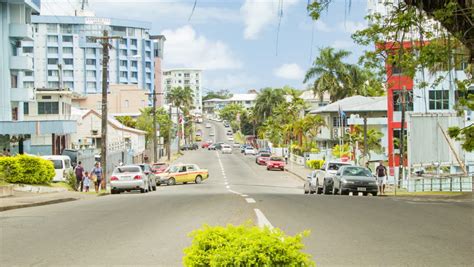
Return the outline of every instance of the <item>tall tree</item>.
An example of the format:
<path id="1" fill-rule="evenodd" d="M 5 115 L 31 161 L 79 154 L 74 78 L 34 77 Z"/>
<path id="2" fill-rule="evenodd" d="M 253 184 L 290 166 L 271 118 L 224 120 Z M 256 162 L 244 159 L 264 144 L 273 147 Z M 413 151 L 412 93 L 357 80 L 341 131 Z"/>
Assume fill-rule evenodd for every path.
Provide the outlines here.
<path id="1" fill-rule="evenodd" d="M 256 102 L 254 109 L 254 113 L 259 120 L 259 122 L 263 122 L 267 118 L 271 116 L 275 107 L 280 104 L 286 102 L 284 92 L 282 89 L 264 88 L 259 93 L 257 97 Z"/>
<path id="2" fill-rule="evenodd" d="M 178 119 L 180 119 L 182 114 L 180 113 L 180 109 L 184 114 L 184 118 L 187 122 L 191 121 L 190 111 L 193 107 L 194 94 L 191 88 L 187 87 L 176 87 L 171 89 L 167 96 L 167 101 L 173 105 L 173 106 L 178 108 L 177 111 Z M 188 127 L 192 127 L 192 123 L 186 123 L 185 126 Z M 184 134 L 187 132 L 189 133 L 189 130 L 185 131 L 182 136 L 185 138 Z M 182 132 L 181 131 L 178 126 L 178 132 Z"/>
<path id="3" fill-rule="evenodd" d="M 148 107 L 141 110 L 139 115 L 135 122 L 136 128 L 147 132 L 146 137 L 146 143 L 149 143 L 153 135 L 153 113 L 152 108 Z M 160 131 L 160 136 L 163 137 L 165 144 L 168 144 L 169 140 L 169 131 L 171 131 L 172 126 L 168 113 L 164 108 L 160 107 L 161 108 L 157 108 L 156 116 Z"/>

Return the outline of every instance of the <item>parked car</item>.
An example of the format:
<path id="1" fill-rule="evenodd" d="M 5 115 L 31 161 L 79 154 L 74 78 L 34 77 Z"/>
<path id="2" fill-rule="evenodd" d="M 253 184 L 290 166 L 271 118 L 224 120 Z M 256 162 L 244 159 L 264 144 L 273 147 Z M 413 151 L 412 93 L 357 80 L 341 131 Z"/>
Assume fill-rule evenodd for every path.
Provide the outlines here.
<path id="1" fill-rule="evenodd" d="M 209 134 L 209 136 L 214 136 L 215 134 L 214 130 L 213 132 L 212 130 Z"/>
<path id="2" fill-rule="evenodd" d="M 235 148 L 240 148 L 241 144 L 237 143 L 234 143 L 233 146 Z"/>
<path id="3" fill-rule="evenodd" d="M 142 193 L 148 192 L 150 187 L 150 181 L 148 175 L 144 172 L 140 166 L 136 165 L 127 165 L 125 166 L 120 166 L 115 168 L 110 179 L 111 193 L 114 194 L 118 194 L 125 191 L 138 190 Z"/>
<path id="4" fill-rule="evenodd" d="M 251 146 L 246 146 L 244 150 L 244 155 L 256 155 L 257 152 L 256 149 Z"/>
<path id="5" fill-rule="evenodd" d="M 233 135 L 233 134 L 232 130 L 227 130 L 226 135 L 231 136 L 229 135 Z"/>
<path id="6" fill-rule="evenodd" d="M 229 153 L 227 154 L 232 154 L 232 147 L 230 145 L 226 144 L 222 144 L 221 147 L 222 154 Z"/>
<path id="7" fill-rule="evenodd" d="M 226 139 L 228 139 L 228 141 L 234 141 L 234 137 L 232 136 L 230 136 Z"/>
<path id="8" fill-rule="evenodd" d="M 70 156 L 69 157 L 71 161 L 71 165 L 74 169 L 75 168 L 78 162 L 77 158 L 81 155 L 81 151 L 72 149 L 64 149 L 62 153 L 62 155 L 66 156 Z"/>
<path id="9" fill-rule="evenodd" d="M 370 170 L 364 167 L 356 166 L 343 166 L 339 168 L 336 174 L 333 178 L 334 183 L 333 184 L 332 193 L 335 194 L 345 195 L 352 191 L 354 195 L 360 193 L 361 191 L 365 197 L 369 193 L 376 197 L 378 193 L 378 189 L 375 177 L 373 175 Z"/>
<path id="10" fill-rule="evenodd" d="M 216 150 L 216 144 L 212 144 L 208 146 L 208 150 Z"/>
<path id="11" fill-rule="evenodd" d="M 248 145 L 242 144 L 244 145 L 240 145 L 240 152 L 243 153 L 244 153 L 245 149 L 247 146 Z"/>
<path id="12" fill-rule="evenodd" d="M 205 126 L 207 128 L 211 128 L 211 124 L 210 123 L 206 123 Z"/>
<path id="13" fill-rule="evenodd" d="M 142 170 L 145 175 L 148 176 L 150 188 L 147 190 L 152 191 L 156 191 L 156 176 L 152 171 L 152 167 L 148 164 L 138 164 Z"/>
<path id="14" fill-rule="evenodd" d="M 266 166 L 267 164 L 267 170 L 279 169 L 280 170 L 284 171 L 285 165 L 285 159 L 282 157 L 277 156 L 273 156 L 267 161 Z"/>
<path id="15" fill-rule="evenodd" d="M 314 181 L 317 187 L 316 191 L 317 193 L 330 194 L 332 191 L 333 181 L 333 177 L 337 172 L 341 166 L 350 166 L 353 164 L 346 162 L 329 161 L 324 163 L 320 170 L 315 170 L 314 173 L 314 177 L 315 181 Z"/>
<path id="16" fill-rule="evenodd" d="M 197 164 L 175 164 L 177 165 L 172 165 L 164 172 L 158 176 L 157 184 L 161 184 L 174 185 L 178 183 L 183 183 L 185 184 L 189 182 L 193 182 L 199 184 L 204 180 L 208 178 L 209 176 L 208 170 L 199 168 Z"/>
<path id="17" fill-rule="evenodd" d="M 47 156 L 42 156 L 41 158 L 49 160 L 53 163 L 55 171 L 55 175 L 53 179 L 53 182 L 57 182 L 66 181 L 67 176 L 68 172 L 72 172 L 73 170 L 71 163 L 71 160 L 69 156 L 61 155 L 49 155 Z"/>
<path id="18" fill-rule="evenodd" d="M 167 163 L 161 162 L 156 163 L 152 164 L 151 169 L 152 167 L 152 171 L 154 174 L 158 174 L 163 172 L 167 169 L 169 165 Z"/>
<path id="19" fill-rule="evenodd" d="M 207 148 L 212 144 L 208 142 L 204 142 L 201 144 L 201 148 Z"/>
<path id="20" fill-rule="evenodd" d="M 306 180 L 303 187 L 304 189 L 304 194 L 313 194 L 317 192 L 318 194 L 322 192 L 322 188 L 319 188 L 317 182 L 317 175 L 318 171 L 312 171 L 311 173 L 307 175 Z"/>
<path id="21" fill-rule="evenodd" d="M 271 155 L 269 152 L 265 151 L 261 152 L 258 153 L 256 159 L 256 163 L 259 165 L 266 165 L 267 161 L 270 159 Z"/>

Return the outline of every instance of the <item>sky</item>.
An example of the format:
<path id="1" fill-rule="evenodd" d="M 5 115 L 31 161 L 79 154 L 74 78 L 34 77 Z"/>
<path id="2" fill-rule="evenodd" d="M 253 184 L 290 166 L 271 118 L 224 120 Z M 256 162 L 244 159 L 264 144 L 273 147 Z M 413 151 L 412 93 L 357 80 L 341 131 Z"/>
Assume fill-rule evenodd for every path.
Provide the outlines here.
<path id="1" fill-rule="evenodd" d="M 300 89 L 308 87 L 303 82 L 305 72 L 310 67 L 320 48 L 328 46 L 353 52 L 347 61 L 351 63 L 356 63 L 364 48 L 352 43 L 351 34 L 357 30 L 365 28 L 367 0 L 335 0 L 321 16 L 320 20 L 313 22 L 307 14 L 306 7 L 308 0 L 197 0 L 193 11 L 194 0 L 89 0 L 89 7 L 99 17 L 104 17 L 146 21 L 152 23 L 151 34 L 163 34 L 166 38 L 164 53 L 164 68 L 182 67 L 203 69 L 203 91 L 227 89 L 235 93 L 244 93 L 251 89 L 260 89 L 266 87 L 280 87 L 287 85 Z M 71 15 L 75 7 L 79 5 L 80 0 L 42 0 L 42 15 Z M 284 11 L 280 21 L 279 10 Z"/>

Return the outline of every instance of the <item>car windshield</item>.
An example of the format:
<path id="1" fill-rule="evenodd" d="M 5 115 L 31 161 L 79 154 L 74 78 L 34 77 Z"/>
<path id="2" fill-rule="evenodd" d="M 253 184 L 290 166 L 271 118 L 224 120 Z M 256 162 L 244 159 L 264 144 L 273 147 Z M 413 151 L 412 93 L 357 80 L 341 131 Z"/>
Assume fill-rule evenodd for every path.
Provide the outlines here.
<path id="1" fill-rule="evenodd" d="M 347 167 L 343 169 L 343 176 L 358 176 L 367 177 L 371 177 L 372 175 L 368 169 L 361 167 Z"/>
<path id="2" fill-rule="evenodd" d="M 179 171 L 179 168 L 182 166 L 178 166 L 174 165 L 174 166 L 169 167 L 167 171 L 167 172 L 174 173 Z"/>
<path id="3" fill-rule="evenodd" d="M 62 160 L 50 160 L 53 164 L 55 169 L 61 169 L 63 168 L 63 164 Z"/>
<path id="4" fill-rule="evenodd" d="M 132 166 L 122 166 L 124 167 L 119 167 L 115 168 L 113 173 L 116 174 L 131 173 L 135 173 L 140 172 L 140 167 Z"/>
<path id="5" fill-rule="evenodd" d="M 272 156 L 268 153 L 261 153 L 260 156 L 263 157 L 269 157 Z"/>
<path id="6" fill-rule="evenodd" d="M 328 170 L 337 170 L 335 171 L 340 170 L 338 169 L 342 166 L 344 166 L 348 164 L 338 163 L 329 163 L 328 168 Z"/>
<path id="7" fill-rule="evenodd" d="M 283 161 L 285 160 L 281 157 L 271 157 L 270 160 L 273 161 Z"/>

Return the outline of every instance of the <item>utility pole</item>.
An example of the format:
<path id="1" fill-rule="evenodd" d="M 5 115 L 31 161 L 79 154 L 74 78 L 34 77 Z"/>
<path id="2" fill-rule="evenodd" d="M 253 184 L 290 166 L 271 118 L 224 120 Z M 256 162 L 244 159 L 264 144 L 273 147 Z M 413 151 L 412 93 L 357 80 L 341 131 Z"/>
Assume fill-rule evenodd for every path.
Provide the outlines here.
<path id="1" fill-rule="evenodd" d="M 170 126 L 168 134 L 168 142 L 167 146 L 168 154 L 167 153 L 168 162 L 170 162 L 171 156 L 171 139 L 172 135 L 171 134 L 173 125 L 172 116 L 172 107 L 170 102 L 169 104 L 169 112 Z"/>
<path id="2" fill-rule="evenodd" d="M 405 132 L 405 122 L 406 102 L 406 92 L 407 94 L 406 86 L 403 86 L 401 97 L 401 106 L 402 110 L 401 111 L 401 123 L 400 140 L 399 145 L 400 143 L 399 151 L 400 149 L 400 161 L 399 168 L 398 187 L 400 187 L 404 171 L 404 158 L 405 150 L 404 152 L 405 135 L 404 130 Z"/>
<path id="3" fill-rule="evenodd" d="M 109 183 L 108 182 L 107 169 L 107 132 L 108 110 L 107 104 L 108 84 L 108 69 L 109 53 L 109 49 L 113 46 L 108 42 L 113 39 L 121 39 L 121 37 L 108 36 L 108 30 L 103 30 L 103 36 L 99 37 L 93 37 L 95 41 L 99 40 L 102 47 L 103 58 L 102 61 L 102 101 L 101 124 L 101 160 L 102 174 L 105 179 L 105 184 Z"/>

